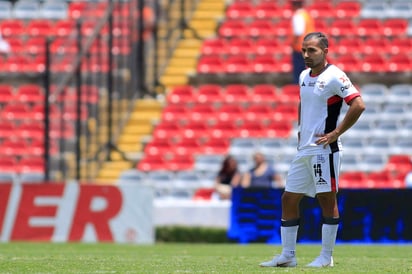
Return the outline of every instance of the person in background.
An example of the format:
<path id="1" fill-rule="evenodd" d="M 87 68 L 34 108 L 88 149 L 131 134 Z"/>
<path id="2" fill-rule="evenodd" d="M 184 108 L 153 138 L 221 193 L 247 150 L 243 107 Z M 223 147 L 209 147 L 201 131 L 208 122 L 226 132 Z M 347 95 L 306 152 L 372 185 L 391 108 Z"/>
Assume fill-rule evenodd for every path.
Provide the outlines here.
<path id="1" fill-rule="evenodd" d="M 282 178 L 266 160 L 265 156 L 262 152 L 258 152 L 253 155 L 253 159 L 255 164 L 254 167 L 244 174 L 242 179 L 241 186 L 245 188 L 250 187 L 264 187 L 273 188 L 271 187 L 279 188 L 283 187 L 283 182 Z"/>
<path id="2" fill-rule="evenodd" d="M 303 57 L 308 68 L 302 72 L 299 79 L 300 95 L 298 122 L 298 151 L 292 162 L 286 178 L 285 190 L 282 196 L 282 213 L 280 230 L 282 246 L 282 252 L 271 260 L 260 264 L 263 267 L 293 267 L 297 266 L 296 251 L 296 245 L 300 219 L 300 202 L 304 196 L 316 198 L 320 206 L 322 215 L 321 248 L 319 256 L 306 266 L 318 268 L 334 266 L 332 255 L 335 245 L 340 218 L 337 200 L 342 145 L 339 137 L 355 124 L 365 109 L 365 105 L 358 91 L 344 72 L 336 66 L 327 63 L 327 57 L 329 46 L 329 42 L 325 34 L 318 32 L 312 32 L 305 36 L 301 47 Z M 338 123 L 343 101 L 349 106 L 342 120 Z"/>
<path id="3" fill-rule="evenodd" d="M 314 22 L 307 10 L 304 9 L 304 0 L 290 0 L 291 6 L 293 11 L 292 22 L 292 35 L 291 39 L 292 55 L 293 84 L 298 84 L 300 74 L 306 67 L 301 53 L 301 49 L 303 38 L 306 34 L 315 31 Z"/>
<path id="4" fill-rule="evenodd" d="M 4 39 L 3 38 L 1 32 L 1 28 L 0 30 L 0 54 L 4 54 L 5 55 L 9 53 L 10 53 L 11 49 L 9 43 Z"/>
<path id="5" fill-rule="evenodd" d="M 228 155 L 223 161 L 220 169 L 215 180 L 215 192 L 217 199 L 224 200 L 230 199 L 233 186 L 234 187 L 238 187 L 240 183 L 241 177 L 241 173 L 239 172 L 237 160 L 232 156 Z"/>

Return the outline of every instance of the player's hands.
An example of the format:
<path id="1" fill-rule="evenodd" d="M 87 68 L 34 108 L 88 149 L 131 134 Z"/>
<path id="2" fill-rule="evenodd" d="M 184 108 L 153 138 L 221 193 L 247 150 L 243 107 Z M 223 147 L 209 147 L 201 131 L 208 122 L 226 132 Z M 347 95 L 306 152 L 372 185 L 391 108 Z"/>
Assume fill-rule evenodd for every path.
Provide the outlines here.
<path id="1" fill-rule="evenodd" d="M 331 143 L 335 142 L 338 139 L 339 135 L 334 131 L 331 132 L 326 134 L 317 134 L 314 136 L 319 137 L 316 142 L 317 145 L 323 145 L 324 148 Z"/>

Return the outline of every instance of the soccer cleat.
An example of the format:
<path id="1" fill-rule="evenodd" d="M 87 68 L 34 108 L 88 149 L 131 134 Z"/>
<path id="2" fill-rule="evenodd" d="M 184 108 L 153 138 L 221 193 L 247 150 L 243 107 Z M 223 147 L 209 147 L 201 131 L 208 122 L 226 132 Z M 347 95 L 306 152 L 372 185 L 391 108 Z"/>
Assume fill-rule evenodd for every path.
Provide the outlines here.
<path id="1" fill-rule="evenodd" d="M 309 267 L 315 267 L 319 268 L 324 267 L 332 267 L 334 266 L 333 257 L 330 257 L 330 259 L 323 256 L 318 256 L 314 261 L 307 265 Z"/>
<path id="2" fill-rule="evenodd" d="M 265 262 L 263 262 L 259 265 L 262 267 L 296 267 L 297 263 L 296 259 L 295 257 L 291 257 L 289 258 L 282 255 L 276 255 L 278 256 L 274 256 L 272 260 Z"/>

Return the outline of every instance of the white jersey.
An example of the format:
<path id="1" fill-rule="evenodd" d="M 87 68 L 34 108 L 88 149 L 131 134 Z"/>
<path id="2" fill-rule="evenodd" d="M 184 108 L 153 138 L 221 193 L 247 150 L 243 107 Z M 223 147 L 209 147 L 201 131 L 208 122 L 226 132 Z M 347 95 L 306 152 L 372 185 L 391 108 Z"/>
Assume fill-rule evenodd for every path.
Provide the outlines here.
<path id="1" fill-rule="evenodd" d="M 354 98 L 360 96 L 359 92 L 353 85 L 345 73 L 337 67 L 333 65 L 329 65 L 318 75 L 310 75 L 311 69 L 309 68 L 302 72 L 299 78 L 301 111 L 300 116 L 300 141 L 298 145 L 298 150 L 300 155 L 306 155 L 327 154 L 342 150 L 340 139 L 335 142 L 330 144 L 324 148 L 324 144 L 318 145 L 314 142 L 319 138 L 315 135 L 328 133 L 332 131 L 336 128 L 342 105 L 343 99 L 347 104 Z"/>

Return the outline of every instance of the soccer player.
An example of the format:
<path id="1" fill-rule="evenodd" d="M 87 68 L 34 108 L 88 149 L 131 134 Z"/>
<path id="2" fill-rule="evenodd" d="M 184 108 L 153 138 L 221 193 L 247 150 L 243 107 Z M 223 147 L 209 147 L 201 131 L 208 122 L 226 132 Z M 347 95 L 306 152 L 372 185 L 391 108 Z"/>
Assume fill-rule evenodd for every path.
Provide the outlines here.
<path id="1" fill-rule="evenodd" d="M 301 72 L 305 69 L 305 64 L 301 54 L 301 47 L 303 39 L 306 33 L 309 33 L 315 31 L 314 22 L 309 13 L 304 7 L 304 0 L 290 0 L 291 8 L 292 6 L 293 14 L 291 24 L 292 29 L 291 33 L 292 33 L 291 41 L 292 53 L 293 79 L 293 84 L 298 84 L 299 76 Z"/>
<path id="2" fill-rule="evenodd" d="M 359 92 L 353 85 L 345 73 L 337 67 L 327 63 L 326 57 L 328 53 L 328 39 L 322 32 L 311 32 L 304 37 L 302 45 L 302 52 L 307 68 L 301 74 L 299 80 L 300 90 L 298 146 L 297 154 L 291 164 L 286 180 L 285 191 L 282 196 L 281 238 L 282 246 L 282 252 L 271 260 L 259 265 L 265 267 L 293 267 L 298 264 L 295 256 L 297 236 L 300 218 L 299 204 L 304 195 L 317 198 L 322 211 L 322 234 L 320 255 L 307 266 L 312 267 L 320 267 L 333 266 L 332 254 L 335 244 L 339 221 L 339 214 L 336 195 L 338 191 L 338 181 L 341 152 L 341 143 L 339 137 L 353 125 L 354 125 L 364 110 L 365 106 Z M 350 106 L 349 107 L 342 121 L 338 123 L 338 119 L 343 101 Z"/>

